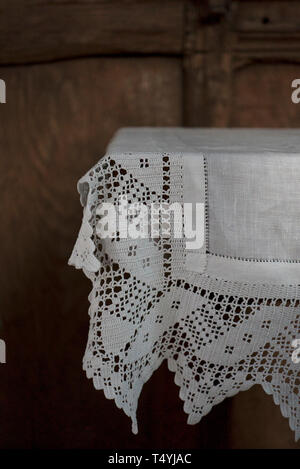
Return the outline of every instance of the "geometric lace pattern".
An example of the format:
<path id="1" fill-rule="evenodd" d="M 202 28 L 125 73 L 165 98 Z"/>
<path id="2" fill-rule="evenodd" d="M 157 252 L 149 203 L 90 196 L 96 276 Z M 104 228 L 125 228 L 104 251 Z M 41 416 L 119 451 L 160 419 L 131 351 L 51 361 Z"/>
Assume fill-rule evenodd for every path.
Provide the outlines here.
<path id="1" fill-rule="evenodd" d="M 125 194 L 129 202 L 152 203 L 183 202 L 182 158 L 180 154 L 161 154 L 135 153 L 105 155 L 79 182 L 78 187 L 84 207 L 82 224 L 69 263 L 83 270 L 92 282 L 92 289 L 89 296 L 89 334 L 82 365 L 88 377 L 92 379 L 96 389 L 102 389 L 108 399 L 114 399 L 116 403 L 132 420 L 132 432 L 138 432 L 136 413 L 138 401 L 143 385 L 165 359 L 173 373 L 190 424 L 195 424 L 215 406 L 226 398 L 257 384 L 270 394 L 295 433 L 296 440 L 300 439 L 300 365 L 292 361 L 292 341 L 300 336 L 300 287 L 293 285 L 252 284 L 213 278 L 205 273 L 196 273 L 185 270 L 184 240 L 159 237 L 155 239 L 123 239 L 116 236 L 112 239 L 100 239 L 95 231 L 99 219 L 95 208 L 105 201 L 116 202 Z"/>

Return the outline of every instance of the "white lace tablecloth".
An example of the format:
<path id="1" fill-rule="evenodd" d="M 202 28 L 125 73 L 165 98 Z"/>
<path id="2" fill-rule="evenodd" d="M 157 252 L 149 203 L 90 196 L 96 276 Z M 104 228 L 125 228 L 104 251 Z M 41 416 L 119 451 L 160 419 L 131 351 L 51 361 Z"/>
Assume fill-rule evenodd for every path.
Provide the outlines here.
<path id="1" fill-rule="evenodd" d="M 300 131 L 294 130 L 145 128 L 120 129 L 111 142 L 104 157 L 79 180 L 78 187 L 84 208 L 82 224 L 69 263 L 83 270 L 93 283 L 89 298 L 90 329 L 83 365 L 88 377 L 132 419 L 132 431 L 137 434 L 136 414 L 138 399 L 144 384 L 165 358 L 174 376 L 190 424 L 195 424 L 216 405 L 228 397 L 259 383 L 274 399 L 295 432 L 296 440 L 300 438 L 300 365 L 295 349 L 295 342 L 300 335 Z M 172 236 L 152 236 L 134 239 L 121 237 L 117 229 L 114 237 L 101 237 L 99 207 L 108 202 L 116 206 L 125 198 L 131 204 L 172 204 L 199 203 L 204 207 L 205 223 L 203 244 L 188 250 L 185 236 L 175 237 L 173 224 L 165 220 Z"/>

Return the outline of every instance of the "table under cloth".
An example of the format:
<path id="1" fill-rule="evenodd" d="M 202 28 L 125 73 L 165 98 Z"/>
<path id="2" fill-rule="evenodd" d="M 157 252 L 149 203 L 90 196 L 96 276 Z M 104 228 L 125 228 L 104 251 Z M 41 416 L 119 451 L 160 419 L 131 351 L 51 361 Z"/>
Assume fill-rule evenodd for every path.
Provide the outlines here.
<path id="1" fill-rule="evenodd" d="M 123 128 L 116 133 L 103 157 L 77 182 L 83 208 L 82 224 L 69 263 L 83 270 L 92 283 L 89 299 L 90 328 L 83 364 L 87 376 L 132 419 L 132 432 L 137 433 L 137 404 L 143 385 L 165 358 L 179 388 L 189 424 L 195 424 L 217 404 L 226 398 L 259 383 L 272 397 L 295 432 L 296 440 L 300 438 L 300 365 L 296 347 L 300 334 L 300 135 L 298 130 L 254 129 L 145 128 Z M 140 215 L 140 206 L 151 208 L 155 204 L 162 207 L 161 218 L 165 232 L 136 237 L 120 235 L 122 227 L 120 220 L 111 236 L 103 236 L 103 208 L 109 203 L 115 207 L 118 215 L 122 201 L 135 208 L 129 212 L 132 221 Z M 182 207 L 199 205 L 204 225 L 201 242 L 188 246 L 185 231 L 181 235 L 171 217 L 164 217 L 164 209 L 172 204 Z"/>

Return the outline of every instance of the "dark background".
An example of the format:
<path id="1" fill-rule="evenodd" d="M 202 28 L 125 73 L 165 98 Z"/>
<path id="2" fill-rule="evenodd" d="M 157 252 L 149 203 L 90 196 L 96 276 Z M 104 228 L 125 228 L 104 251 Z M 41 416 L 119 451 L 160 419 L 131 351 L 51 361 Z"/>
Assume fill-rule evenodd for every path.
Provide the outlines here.
<path id="1" fill-rule="evenodd" d="M 88 330 L 88 296 L 91 286 L 84 274 L 66 265 L 80 225 L 82 212 L 75 183 L 102 155 L 115 130 L 122 126 L 195 126 L 300 127 L 300 106 L 291 103 L 291 81 L 300 77 L 300 3 L 295 1 L 271 1 L 115 0 L 0 0 L 0 77 L 7 82 L 7 104 L 0 104 L 0 208 L 1 212 L 0 249 L 1 268 L 0 279 L 0 336 L 7 343 L 7 364 L 0 366 L 0 448 L 295 448 L 294 435 L 272 399 L 256 386 L 219 405 L 196 426 L 188 426 L 172 373 L 163 365 L 144 387 L 139 404 L 139 435 L 132 436 L 130 420 L 87 380 L 81 366 Z"/>

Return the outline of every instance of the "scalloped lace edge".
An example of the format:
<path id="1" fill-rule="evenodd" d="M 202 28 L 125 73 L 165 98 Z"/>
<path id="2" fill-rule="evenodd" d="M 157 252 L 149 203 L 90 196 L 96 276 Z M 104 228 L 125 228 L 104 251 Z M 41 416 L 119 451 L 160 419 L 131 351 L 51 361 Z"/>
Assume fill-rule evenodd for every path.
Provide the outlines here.
<path id="1" fill-rule="evenodd" d="M 279 402 L 273 391 L 272 386 L 267 383 L 258 381 L 246 383 L 237 390 L 234 390 L 227 392 L 226 396 L 222 397 L 211 405 L 206 406 L 200 417 L 192 420 L 192 412 L 189 411 L 186 406 L 187 402 L 183 391 L 182 380 L 182 376 L 178 374 L 173 358 L 166 357 L 159 360 L 144 376 L 140 378 L 136 384 L 138 385 L 138 391 L 135 405 L 134 412 L 130 412 L 120 401 L 115 393 L 111 393 L 105 385 L 99 382 L 99 377 L 93 375 L 93 371 L 87 369 L 86 364 L 89 360 L 84 360 L 83 365 L 83 369 L 86 373 L 87 379 L 92 379 L 95 389 L 103 391 L 106 398 L 114 400 L 117 407 L 123 410 L 126 415 L 132 419 L 132 432 L 137 435 L 138 429 L 136 412 L 138 405 L 138 401 L 144 384 L 150 379 L 154 372 L 160 367 L 164 360 L 167 360 L 168 369 L 174 374 L 174 382 L 179 388 L 179 397 L 184 402 L 183 411 L 188 415 L 187 424 L 194 425 L 200 422 L 204 416 L 208 414 L 212 409 L 214 407 L 222 402 L 227 398 L 232 397 L 240 392 L 247 391 L 256 384 L 261 385 L 266 394 L 271 395 L 275 404 L 279 406 L 281 411 L 282 416 L 288 419 L 290 429 L 295 433 L 295 443 L 300 439 L 300 429 L 296 429 L 295 423 L 290 413 L 289 408 L 284 408 L 283 404 Z"/>

